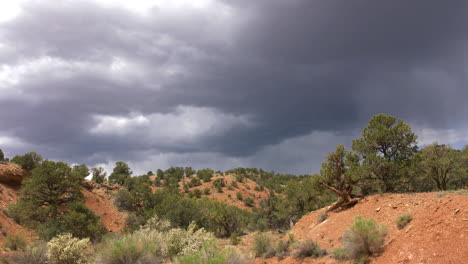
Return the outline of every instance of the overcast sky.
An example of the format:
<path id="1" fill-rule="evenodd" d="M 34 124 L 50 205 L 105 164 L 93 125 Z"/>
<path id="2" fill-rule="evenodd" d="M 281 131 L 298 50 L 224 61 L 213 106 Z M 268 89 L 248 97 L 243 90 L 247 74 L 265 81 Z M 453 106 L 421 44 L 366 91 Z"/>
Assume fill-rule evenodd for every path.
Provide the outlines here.
<path id="1" fill-rule="evenodd" d="M 419 136 L 420 146 L 437 141 L 459 147 L 468 143 L 468 0 L 394 0 L 390 1 L 358 0 L 119 0 L 58 1 L 54 0 L 8 1 L 0 1 L 0 147 L 9 157 L 35 150 L 47 158 L 91 165 L 104 165 L 109 170 L 117 160 L 128 161 L 135 173 L 175 166 L 209 167 L 222 170 L 238 167 L 257 167 L 285 173 L 307 174 L 318 172 L 325 155 L 333 150 L 337 144 L 351 145 L 352 139 L 358 137 L 369 118 L 378 113 L 392 114 L 409 122 Z"/>

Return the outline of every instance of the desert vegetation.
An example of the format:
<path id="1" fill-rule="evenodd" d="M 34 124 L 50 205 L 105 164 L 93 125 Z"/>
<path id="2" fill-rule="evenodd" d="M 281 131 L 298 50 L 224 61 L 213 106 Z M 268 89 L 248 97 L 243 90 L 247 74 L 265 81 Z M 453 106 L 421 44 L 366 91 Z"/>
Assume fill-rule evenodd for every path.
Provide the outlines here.
<path id="1" fill-rule="evenodd" d="M 325 221 L 329 213 L 347 209 L 358 203 L 361 198 L 370 194 L 390 192 L 399 193 L 455 190 L 466 187 L 468 178 L 468 145 L 460 150 L 436 142 L 419 150 L 416 135 L 404 121 L 385 114 L 373 116 L 361 137 L 353 141 L 351 150 L 339 144 L 334 151 L 328 154 L 319 173 L 311 175 L 291 175 L 274 173 L 254 168 L 238 168 L 218 173 L 209 168 L 197 170 L 187 167 L 172 167 L 165 170 L 157 169 L 155 174 L 134 175 L 127 162 L 118 161 L 108 177 L 103 168 L 89 168 L 84 164 L 71 166 L 63 162 L 44 159 L 39 153 L 31 152 L 8 159 L 0 150 L 0 160 L 18 164 L 31 175 L 22 182 L 18 201 L 5 211 L 14 221 L 34 231 L 41 241 L 33 244 L 18 235 L 8 234 L 3 246 L 18 253 L 11 255 L 10 263 L 99 263 L 107 264 L 123 263 L 161 263 L 168 260 L 177 263 L 243 263 L 246 259 L 233 248 L 220 248 L 216 239 L 229 239 L 234 246 L 242 243 L 244 234 L 256 232 L 251 249 L 251 256 L 264 258 L 292 256 L 296 258 L 319 258 L 329 253 L 337 259 L 351 259 L 363 263 L 381 252 L 388 230 L 374 220 L 356 217 L 348 232 L 343 234 L 342 247 L 331 252 L 322 249 L 316 241 L 309 239 L 298 241 L 292 239 L 272 240 L 268 232 L 285 233 L 307 213 L 328 206 L 315 220 L 318 225 Z M 108 235 L 99 216 L 86 207 L 84 195 L 86 178 L 113 191 L 115 207 L 127 214 L 126 227 L 121 234 Z M 400 230 L 412 220 L 412 214 L 405 214 L 394 220 Z M 240 205 L 230 205 L 221 200 L 211 199 L 216 195 L 222 195 L 229 191 L 228 197 Z"/>

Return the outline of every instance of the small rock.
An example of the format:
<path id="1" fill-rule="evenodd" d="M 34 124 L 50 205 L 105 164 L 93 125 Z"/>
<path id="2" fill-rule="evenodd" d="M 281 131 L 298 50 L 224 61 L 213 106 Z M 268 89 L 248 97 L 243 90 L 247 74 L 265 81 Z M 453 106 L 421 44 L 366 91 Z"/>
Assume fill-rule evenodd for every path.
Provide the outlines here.
<path id="1" fill-rule="evenodd" d="M 457 209 L 455 212 L 455 214 L 458 214 L 460 211 L 460 209 Z"/>
<path id="2" fill-rule="evenodd" d="M 380 207 L 375 210 L 378 212 L 380 212 L 381 208 Z"/>

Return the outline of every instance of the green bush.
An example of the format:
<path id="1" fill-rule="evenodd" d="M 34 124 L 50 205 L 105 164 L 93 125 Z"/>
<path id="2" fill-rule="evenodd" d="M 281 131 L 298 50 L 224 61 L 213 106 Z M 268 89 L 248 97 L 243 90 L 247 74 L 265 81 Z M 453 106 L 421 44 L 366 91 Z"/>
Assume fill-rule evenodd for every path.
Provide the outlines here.
<path id="1" fill-rule="evenodd" d="M 210 169 L 202 169 L 197 171 L 197 176 L 205 182 L 210 182 L 212 177 L 213 177 L 214 171 Z"/>
<path id="2" fill-rule="evenodd" d="M 238 245 L 241 241 L 240 237 L 239 239 L 239 234 L 235 232 L 231 234 L 230 237 L 230 241 L 232 245 Z"/>
<path id="3" fill-rule="evenodd" d="M 243 200 L 244 204 L 245 205 L 249 207 L 255 206 L 254 205 L 254 200 L 252 198 L 248 197 Z"/>
<path id="4" fill-rule="evenodd" d="M 35 152 L 29 152 L 22 156 L 20 155 L 14 156 L 11 160 L 12 163 L 15 163 L 19 165 L 25 170 L 31 171 L 40 165 L 43 159 L 41 155 Z"/>
<path id="5" fill-rule="evenodd" d="M 213 185 L 217 188 L 221 188 L 226 186 L 226 182 L 225 179 L 221 178 L 219 178 L 213 181 Z"/>
<path id="6" fill-rule="evenodd" d="M 14 251 L 24 250 L 25 249 L 27 245 L 24 233 L 20 232 L 15 234 L 12 233 L 8 233 L 6 236 L 3 244 L 4 248 L 7 248 Z"/>
<path id="7" fill-rule="evenodd" d="M 412 214 L 408 213 L 407 213 L 398 217 L 396 221 L 396 224 L 399 229 L 403 229 L 408 223 L 412 221 Z"/>
<path id="8" fill-rule="evenodd" d="M 300 258 L 312 257 L 313 258 L 319 258 L 323 256 L 327 255 L 327 251 L 320 248 L 317 243 L 313 240 L 308 239 L 300 242 L 294 255 L 295 257 Z"/>
<path id="9" fill-rule="evenodd" d="M 210 193 L 210 188 L 206 187 L 203 191 L 204 196 L 205 195 L 209 195 Z"/>
<path id="10" fill-rule="evenodd" d="M 100 217 L 90 210 L 84 204 L 80 202 L 75 203 L 71 204 L 69 209 L 59 218 L 60 228 L 61 231 L 70 233 L 73 236 L 79 238 L 89 238 L 93 241 L 98 241 L 106 232 L 105 226 L 100 219 Z"/>
<path id="11" fill-rule="evenodd" d="M 118 209 L 122 211 L 134 211 L 135 209 L 135 202 L 132 195 L 131 194 L 127 189 L 121 189 L 116 195 L 114 202 L 114 204 L 117 208 Z"/>
<path id="12" fill-rule="evenodd" d="M 254 238 L 253 249 L 255 257 L 268 257 L 273 250 L 272 245 L 271 239 L 269 235 L 265 233 L 257 233 Z"/>
<path id="13" fill-rule="evenodd" d="M 38 245 L 26 247 L 25 251 L 23 252 L 19 252 L 11 257 L 11 261 L 12 260 L 14 264 L 46 264 L 48 263 L 48 259 L 46 253 L 47 253 L 47 249 L 46 244 L 38 244 Z"/>
<path id="14" fill-rule="evenodd" d="M 374 219 L 370 219 L 366 220 L 360 216 L 356 216 L 353 224 L 343 237 L 343 249 L 347 257 L 353 259 L 365 262 L 368 257 L 381 251 L 387 234 L 387 228 L 383 225 L 377 223 Z"/>
<path id="15" fill-rule="evenodd" d="M 279 240 L 275 249 L 276 255 L 276 256 L 280 257 L 284 257 L 289 256 L 290 250 L 290 245 L 289 241 Z"/>
<path id="16" fill-rule="evenodd" d="M 202 194 L 202 191 L 200 189 L 197 189 L 193 190 L 193 196 L 197 198 L 201 198 Z"/>
<path id="17" fill-rule="evenodd" d="M 89 263 L 90 256 L 89 252 L 90 246 L 89 239 L 83 239 L 73 238 L 71 234 L 64 234 L 56 237 L 49 241 L 47 245 L 47 255 L 50 264 L 85 264 Z"/>
<path id="18" fill-rule="evenodd" d="M 243 196 L 241 192 L 237 192 L 236 195 L 237 199 L 241 201 L 243 200 Z"/>
<path id="19" fill-rule="evenodd" d="M 343 248 L 338 248 L 334 250 L 333 250 L 332 254 L 334 259 L 341 260 L 346 260 L 348 259 L 348 255 L 345 249 Z"/>

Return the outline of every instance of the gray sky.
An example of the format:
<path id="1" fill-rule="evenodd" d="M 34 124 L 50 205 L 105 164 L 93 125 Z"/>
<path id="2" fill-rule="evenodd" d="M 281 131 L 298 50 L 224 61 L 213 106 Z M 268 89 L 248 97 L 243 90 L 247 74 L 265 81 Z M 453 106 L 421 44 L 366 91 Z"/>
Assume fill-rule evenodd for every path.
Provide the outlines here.
<path id="1" fill-rule="evenodd" d="M 399 0 L 385 1 L 363 0 L 235 0 L 117 0 L 62 1 L 46 0 L 0 1 L 0 146 L 9 157 L 35 150 L 50 159 L 104 166 L 109 170 L 117 160 L 127 161 L 136 173 L 176 166 L 210 167 L 223 170 L 238 167 L 257 167 L 287 173 L 317 173 L 325 155 L 341 143 L 350 146 L 352 139 L 357 137 L 372 115 L 383 112 L 402 118 L 410 123 L 419 136 L 420 145 L 437 141 L 458 147 L 468 143 L 468 30 L 468 1 L 460 0 Z"/>

